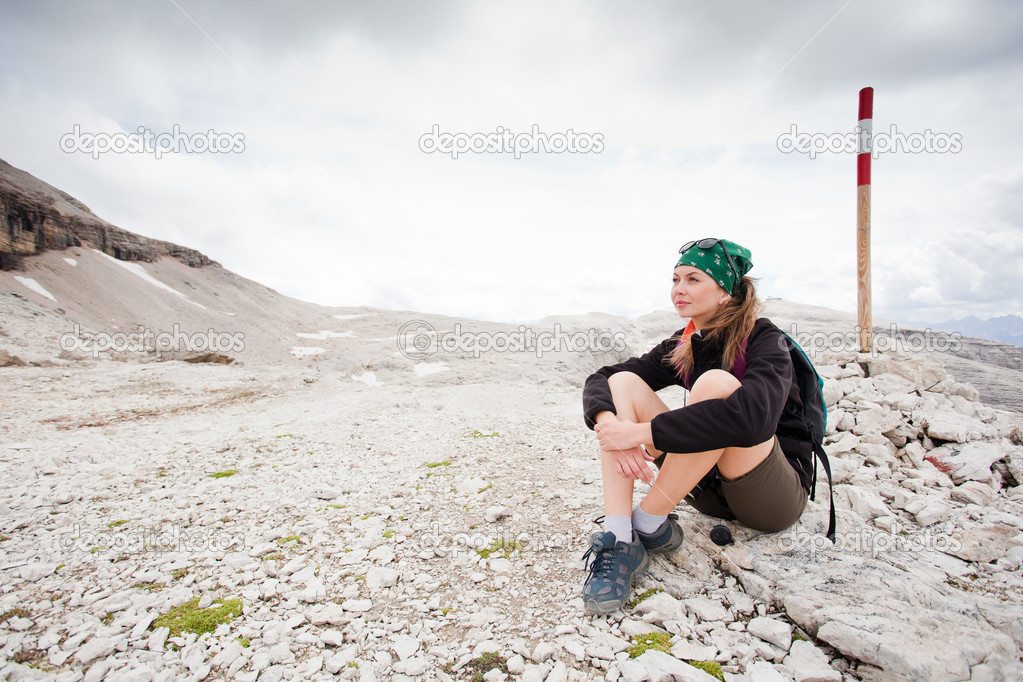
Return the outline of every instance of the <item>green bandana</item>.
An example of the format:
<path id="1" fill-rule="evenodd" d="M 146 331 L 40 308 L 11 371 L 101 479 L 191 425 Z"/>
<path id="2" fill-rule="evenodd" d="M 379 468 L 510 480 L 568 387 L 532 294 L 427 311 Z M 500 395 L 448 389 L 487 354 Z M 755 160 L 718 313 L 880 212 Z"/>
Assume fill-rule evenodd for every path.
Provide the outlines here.
<path id="1" fill-rule="evenodd" d="M 729 294 L 734 295 L 739 281 L 753 266 L 751 259 L 751 253 L 748 249 L 728 240 L 700 240 L 688 249 L 682 253 L 675 267 L 683 265 L 691 266 L 707 273 Z M 701 249 L 698 244 L 705 241 L 718 241 L 710 249 Z M 738 272 L 738 277 L 728 261 L 724 248 L 731 258 Z"/>

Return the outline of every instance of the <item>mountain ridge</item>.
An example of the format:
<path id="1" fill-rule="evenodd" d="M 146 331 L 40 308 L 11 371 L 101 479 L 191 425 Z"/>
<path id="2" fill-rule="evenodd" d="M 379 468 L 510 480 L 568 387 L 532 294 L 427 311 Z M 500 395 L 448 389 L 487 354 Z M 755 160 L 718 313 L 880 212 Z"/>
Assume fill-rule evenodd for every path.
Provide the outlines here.
<path id="1" fill-rule="evenodd" d="M 0 159 L 0 270 L 21 270 L 24 257 L 76 246 L 90 245 L 119 260 L 153 262 L 163 256 L 169 256 L 191 267 L 203 267 L 217 263 L 197 250 L 169 242 L 145 237 L 118 227 L 96 216 L 84 203 L 67 193 Z"/>
<path id="2" fill-rule="evenodd" d="M 958 320 L 954 319 L 930 325 L 934 329 L 951 332 L 958 332 L 966 336 L 990 340 L 1013 345 L 1023 347 L 1023 317 L 1012 314 L 997 316 L 983 320 L 975 316 L 968 316 Z"/>

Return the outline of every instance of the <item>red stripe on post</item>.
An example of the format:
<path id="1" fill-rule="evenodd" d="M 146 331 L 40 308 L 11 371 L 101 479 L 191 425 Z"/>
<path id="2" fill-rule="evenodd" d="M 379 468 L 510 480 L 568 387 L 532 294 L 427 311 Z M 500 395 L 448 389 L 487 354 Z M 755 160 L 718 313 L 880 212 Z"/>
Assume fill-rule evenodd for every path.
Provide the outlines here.
<path id="1" fill-rule="evenodd" d="M 865 153 L 857 155 L 857 185 L 859 186 L 871 184 L 871 157 L 869 153 Z"/>
<path id="2" fill-rule="evenodd" d="M 860 90 L 859 95 L 859 112 L 858 119 L 860 120 L 873 118 L 872 112 L 873 106 L 873 87 L 867 87 Z"/>
<path id="3" fill-rule="evenodd" d="M 858 118 L 860 121 L 873 119 L 873 96 L 874 92 L 872 87 L 864 87 L 859 92 L 859 107 Z M 871 153 L 862 153 L 857 156 L 857 186 L 871 185 Z"/>

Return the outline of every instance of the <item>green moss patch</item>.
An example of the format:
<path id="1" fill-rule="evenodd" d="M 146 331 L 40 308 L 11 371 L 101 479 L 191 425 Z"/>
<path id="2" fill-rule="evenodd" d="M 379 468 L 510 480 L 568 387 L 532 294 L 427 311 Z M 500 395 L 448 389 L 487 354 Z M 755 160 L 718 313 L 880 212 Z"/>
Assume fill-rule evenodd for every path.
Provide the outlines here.
<path id="1" fill-rule="evenodd" d="M 632 638 L 634 644 L 627 650 L 630 658 L 636 658 L 640 656 L 648 650 L 655 650 L 670 653 L 671 646 L 670 643 L 671 635 L 668 633 L 647 633 L 649 634 L 639 635 Z"/>
<path id="2" fill-rule="evenodd" d="M 199 599 L 198 597 L 158 617 L 149 628 L 154 630 L 161 627 L 169 627 L 171 637 L 178 636 L 184 632 L 192 632 L 198 635 L 205 633 L 212 633 L 218 625 L 229 622 L 240 615 L 242 611 L 242 601 L 238 599 L 225 600 L 219 604 L 203 609 L 198 608 Z"/>
<path id="3" fill-rule="evenodd" d="M 499 553 L 504 558 L 509 558 L 512 553 L 522 548 L 522 544 L 515 541 L 506 542 L 502 539 L 495 539 L 488 547 L 476 550 L 477 554 L 482 558 L 486 559 Z"/>
<path id="4" fill-rule="evenodd" d="M 217 472 L 210 474 L 209 477 L 217 479 L 229 477 L 234 475 L 238 472 L 235 470 L 224 470 L 226 471 Z"/>
<path id="5" fill-rule="evenodd" d="M 462 437 L 475 439 L 482 438 L 488 438 L 500 436 L 497 432 L 485 433 L 475 429 L 471 429 L 473 430 L 468 430 L 462 433 Z"/>
<path id="6" fill-rule="evenodd" d="M 467 673 L 472 673 L 471 680 L 474 682 L 484 682 L 486 673 L 495 668 L 500 669 L 505 675 L 509 674 L 506 664 L 506 660 L 497 653 L 486 653 L 468 662 L 465 669 Z"/>
<path id="7" fill-rule="evenodd" d="M 167 586 L 163 583 L 150 581 L 151 582 L 137 582 L 132 585 L 133 588 L 141 589 L 152 592 L 158 591 L 163 589 Z"/>
<path id="8" fill-rule="evenodd" d="M 690 665 L 706 672 L 717 679 L 724 681 L 723 671 L 719 663 L 712 661 L 685 661 Z"/>
<path id="9" fill-rule="evenodd" d="M 639 604 L 646 600 L 646 599 L 659 592 L 663 592 L 663 588 L 651 588 L 635 596 L 628 604 L 628 608 L 634 608 Z"/>

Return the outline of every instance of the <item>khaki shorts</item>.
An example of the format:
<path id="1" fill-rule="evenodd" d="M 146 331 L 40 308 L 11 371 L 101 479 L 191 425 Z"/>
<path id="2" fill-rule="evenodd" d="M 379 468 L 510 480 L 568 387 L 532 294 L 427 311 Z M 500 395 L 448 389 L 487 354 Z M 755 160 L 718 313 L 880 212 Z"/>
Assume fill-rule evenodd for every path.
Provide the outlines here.
<path id="1" fill-rule="evenodd" d="M 686 496 L 686 500 L 692 507 L 705 514 L 727 520 L 735 520 L 752 529 L 768 532 L 779 531 L 789 527 L 799 519 L 806 505 L 807 493 L 794 469 L 788 462 L 775 436 L 774 446 L 768 456 L 752 470 L 734 480 L 720 479 L 719 484 L 704 491 L 694 499 Z"/>

